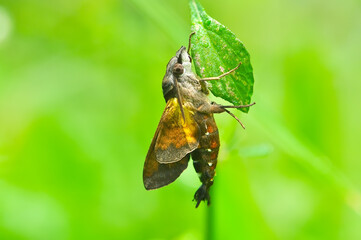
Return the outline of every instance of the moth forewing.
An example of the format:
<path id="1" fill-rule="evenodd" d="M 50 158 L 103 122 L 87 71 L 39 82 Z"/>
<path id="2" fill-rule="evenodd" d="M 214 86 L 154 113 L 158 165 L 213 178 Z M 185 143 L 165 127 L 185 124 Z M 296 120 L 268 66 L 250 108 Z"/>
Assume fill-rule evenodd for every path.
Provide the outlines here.
<path id="1" fill-rule="evenodd" d="M 144 185 L 147 190 L 154 189 L 167 185 L 177 179 L 182 172 L 186 169 L 189 161 L 190 153 L 198 147 L 199 143 L 199 135 L 200 133 L 198 125 L 196 124 L 193 116 L 194 112 L 190 111 L 188 103 L 184 105 L 185 115 L 185 122 L 183 120 L 177 98 L 170 98 L 167 102 L 166 106 L 154 136 L 145 161 L 143 173 L 143 179 Z"/>
<path id="2" fill-rule="evenodd" d="M 189 104 L 185 103 L 183 106 L 184 112 L 184 120 L 180 111 L 180 106 L 177 98 L 172 98 L 168 100 L 166 108 L 159 124 L 159 131 L 154 148 L 156 155 L 156 159 L 158 162 L 163 164 L 176 162 L 181 160 L 184 156 L 197 148 L 199 144 L 199 137 L 200 135 L 199 128 L 194 119 L 194 112 L 190 108 Z"/>

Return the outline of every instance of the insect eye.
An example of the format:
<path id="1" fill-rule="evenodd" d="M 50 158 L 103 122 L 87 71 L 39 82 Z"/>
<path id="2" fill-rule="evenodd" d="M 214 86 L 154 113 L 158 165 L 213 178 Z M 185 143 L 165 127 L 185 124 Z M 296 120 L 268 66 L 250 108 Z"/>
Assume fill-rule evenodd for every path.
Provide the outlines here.
<path id="1" fill-rule="evenodd" d="M 174 66 L 173 70 L 173 74 L 178 75 L 179 75 L 183 74 L 184 70 L 183 65 L 179 63 L 176 63 Z"/>

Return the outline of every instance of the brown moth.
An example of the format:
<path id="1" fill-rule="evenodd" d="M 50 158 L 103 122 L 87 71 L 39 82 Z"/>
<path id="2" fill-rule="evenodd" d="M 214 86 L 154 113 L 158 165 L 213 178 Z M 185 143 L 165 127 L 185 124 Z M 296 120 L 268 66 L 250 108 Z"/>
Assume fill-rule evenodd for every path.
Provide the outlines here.
<path id="1" fill-rule="evenodd" d="M 206 81 L 218 80 L 238 69 L 241 63 L 235 68 L 217 77 L 198 79 L 192 71 L 191 58 L 189 54 L 190 42 L 189 40 L 188 52 L 183 45 L 168 63 L 165 75 L 162 82 L 163 95 L 166 102 L 166 106 L 148 151 L 145 162 L 143 172 L 143 179 L 144 185 L 147 190 L 156 189 L 169 184 L 176 180 L 187 167 L 190 157 L 192 157 L 194 167 L 199 176 L 202 185 L 195 193 L 194 198 L 197 208 L 201 201 L 206 201 L 209 206 L 210 200 L 209 190 L 213 183 L 214 179 L 218 153 L 220 145 L 218 129 L 213 116 L 214 113 L 218 113 L 227 112 L 235 118 L 242 124 L 239 119 L 225 108 L 241 108 L 248 107 L 254 104 L 235 106 L 223 106 L 210 101 L 207 96 L 209 94 Z"/>

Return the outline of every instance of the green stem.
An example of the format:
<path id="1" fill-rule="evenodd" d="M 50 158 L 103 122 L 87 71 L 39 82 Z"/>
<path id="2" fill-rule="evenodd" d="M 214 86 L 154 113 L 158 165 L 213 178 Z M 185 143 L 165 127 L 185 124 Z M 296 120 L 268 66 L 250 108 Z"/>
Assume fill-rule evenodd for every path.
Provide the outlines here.
<path id="1" fill-rule="evenodd" d="M 205 240 L 211 240 L 215 239 L 215 235 L 214 220 L 214 207 L 215 206 L 211 205 L 207 207 L 206 214 L 206 218 L 205 235 Z M 214 196 L 214 190 L 216 189 L 212 189 L 212 191 Z"/>

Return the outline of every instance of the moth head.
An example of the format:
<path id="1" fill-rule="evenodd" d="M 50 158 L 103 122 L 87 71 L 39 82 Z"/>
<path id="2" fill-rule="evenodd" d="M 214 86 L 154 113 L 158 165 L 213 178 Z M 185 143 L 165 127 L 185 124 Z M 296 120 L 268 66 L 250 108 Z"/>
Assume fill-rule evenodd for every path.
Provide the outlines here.
<path id="1" fill-rule="evenodd" d="M 174 88 L 174 84 L 178 81 L 182 81 L 184 73 L 185 74 L 192 74 L 191 65 L 191 58 L 188 53 L 185 47 L 183 45 L 176 53 L 176 55 L 170 59 L 168 63 L 166 73 L 163 79 L 162 85 L 163 91 L 163 93 L 166 99 L 167 99 Z"/>
<path id="2" fill-rule="evenodd" d="M 188 53 L 186 48 L 183 45 L 177 52 L 175 57 L 177 60 L 177 62 L 178 64 L 175 64 L 175 68 L 176 66 L 178 70 L 180 68 L 179 64 L 181 65 L 183 69 L 182 75 L 184 73 L 189 74 L 187 73 L 191 73 L 191 61 L 192 61 L 191 57 Z"/>

